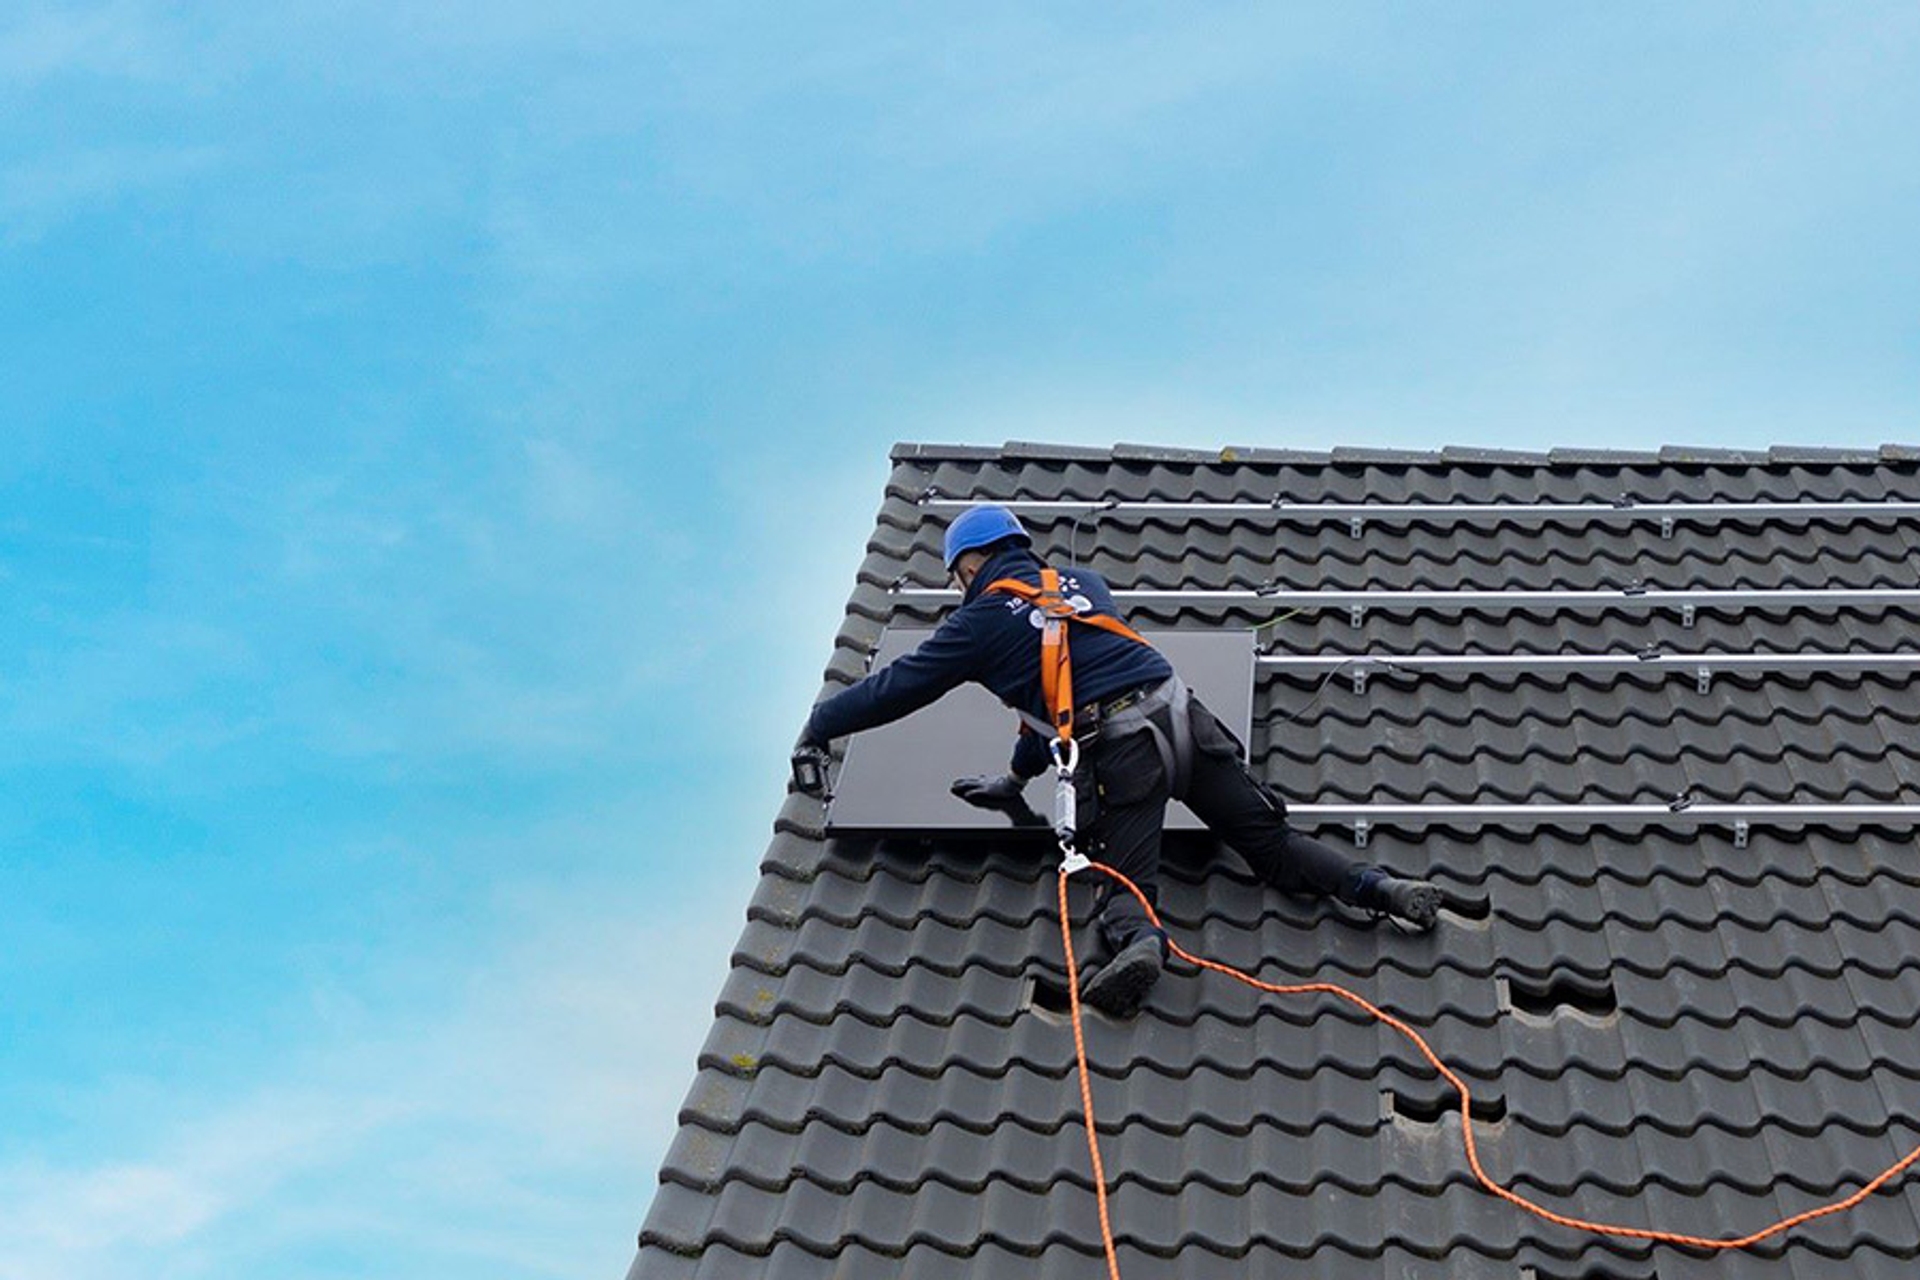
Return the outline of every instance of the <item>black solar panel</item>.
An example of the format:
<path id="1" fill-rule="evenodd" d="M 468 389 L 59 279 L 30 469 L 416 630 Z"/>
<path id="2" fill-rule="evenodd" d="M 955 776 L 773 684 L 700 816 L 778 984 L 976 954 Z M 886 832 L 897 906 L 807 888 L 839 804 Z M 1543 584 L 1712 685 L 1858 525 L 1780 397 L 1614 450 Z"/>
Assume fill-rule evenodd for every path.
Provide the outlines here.
<path id="1" fill-rule="evenodd" d="M 1029 785 L 1026 796 L 1032 811 L 1013 815 L 981 809 L 951 796 L 949 784 L 960 776 L 1005 772 L 1018 726 L 1015 715 L 984 689 L 969 684 L 905 719 L 852 737 L 835 782 L 827 819 L 831 832 L 1001 831 L 1026 825 L 1043 834 L 1049 821 L 1053 782 L 1045 776 Z M 1252 632 L 1242 628 L 1218 631 L 1159 632 L 1148 635 L 1202 701 L 1246 743 L 1251 724 L 1254 657 Z M 893 627 L 882 635 L 873 667 L 876 671 L 918 645 L 930 632 L 928 628 Z M 1200 829 L 1199 820 L 1177 801 L 1168 812 L 1169 829 Z"/>

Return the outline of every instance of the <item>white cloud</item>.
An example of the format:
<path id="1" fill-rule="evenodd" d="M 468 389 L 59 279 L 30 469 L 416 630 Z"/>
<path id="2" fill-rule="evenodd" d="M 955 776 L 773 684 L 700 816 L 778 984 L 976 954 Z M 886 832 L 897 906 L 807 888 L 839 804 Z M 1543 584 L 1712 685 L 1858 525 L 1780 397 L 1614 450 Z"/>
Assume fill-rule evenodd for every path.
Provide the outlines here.
<path id="1" fill-rule="evenodd" d="M 8 1243 L 0 1255 L 0 1276 L 7 1280 L 92 1280 L 120 1274 L 143 1258 L 148 1265 L 197 1251 L 201 1238 L 234 1216 L 271 1199 L 292 1176 L 347 1149 L 374 1120 L 367 1099 L 324 1095 L 301 1089 L 263 1088 L 246 1099 L 195 1114 L 183 1105 L 179 1124 L 146 1151 L 125 1154 L 89 1165 L 59 1168 L 28 1157 L 0 1167 L 0 1236 Z M 170 1266 L 146 1266 L 149 1274 L 167 1274 Z"/>
<path id="2" fill-rule="evenodd" d="M 144 4 L 112 3 L 97 6 L 29 4 L 15 10 L 10 21 L 0 28 L 0 83 L 15 92 L 51 79 L 84 75 L 144 79 L 158 75 L 175 65 L 175 41 Z"/>
<path id="3" fill-rule="evenodd" d="M 539 1277 L 618 1275 L 624 1269 L 701 1042 L 740 916 L 739 883 L 723 903 L 694 895 L 646 900 L 631 887 L 525 891 L 505 906 L 495 946 L 439 1008 L 391 1010 L 366 1020 L 380 993 L 303 1053 L 267 1066 L 244 1098 L 209 1098 L 190 1080 L 143 1082 L 160 1116 L 152 1133 L 97 1161 L 59 1166 L 19 1149 L 0 1170 L 0 1280 L 102 1280 L 134 1271 L 184 1280 L 239 1274 L 307 1275 L 307 1258 L 339 1245 L 415 1259 L 484 1261 L 488 1275 Z"/>
<path id="4" fill-rule="evenodd" d="M 183 183 L 210 170 L 220 159 L 216 148 L 186 146 L 128 147 L 58 152 L 14 164 L 0 172 L 0 238 L 17 246 L 35 241 L 57 225 L 76 216 Z"/>
<path id="5" fill-rule="evenodd" d="M 69 759 L 84 756 L 142 770 L 164 767 L 190 757 L 203 757 L 262 730 L 259 711 L 236 711 L 221 694 L 266 676 L 247 638 L 224 620 L 162 610 L 116 611 L 88 619 L 59 618 L 45 609 L 49 634 L 17 658 L 9 681 L 0 684 L 0 722 L 18 743 L 32 743 L 46 758 Z"/>

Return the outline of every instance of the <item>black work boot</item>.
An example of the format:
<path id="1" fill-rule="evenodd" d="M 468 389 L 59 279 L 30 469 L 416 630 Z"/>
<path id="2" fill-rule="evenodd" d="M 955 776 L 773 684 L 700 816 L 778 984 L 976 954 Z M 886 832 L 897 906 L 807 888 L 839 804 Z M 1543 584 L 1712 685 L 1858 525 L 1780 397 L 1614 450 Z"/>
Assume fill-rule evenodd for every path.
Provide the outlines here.
<path id="1" fill-rule="evenodd" d="M 1427 931 L 1434 927 L 1441 902 L 1441 891 L 1430 882 L 1400 878 L 1389 875 L 1378 886 L 1379 904 L 1375 909 L 1417 931 Z"/>
<path id="2" fill-rule="evenodd" d="M 1434 927 L 1442 898 L 1440 890 L 1429 882 L 1398 877 L 1376 867 L 1365 867 L 1353 873 L 1339 898 L 1352 905 L 1371 912 L 1378 918 L 1390 918 L 1415 931 L 1424 932 Z"/>
<path id="3" fill-rule="evenodd" d="M 1130 1018 L 1137 1012 L 1161 974 L 1163 966 L 1163 946 L 1159 934 L 1149 931 L 1139 935 L 1108 962 L 1082 982 L 1081 998 L 1087 1004 L 1115 1018 Z"/>

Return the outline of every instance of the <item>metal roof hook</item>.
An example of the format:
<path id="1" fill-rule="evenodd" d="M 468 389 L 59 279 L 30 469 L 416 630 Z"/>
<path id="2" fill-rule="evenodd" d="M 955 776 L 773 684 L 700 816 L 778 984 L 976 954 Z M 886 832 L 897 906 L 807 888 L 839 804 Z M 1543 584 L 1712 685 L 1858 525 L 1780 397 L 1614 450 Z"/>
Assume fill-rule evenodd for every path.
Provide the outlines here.
<path id="1" fill-rule="evenodd" d="M 1668 803 L 1667 808 L 1671 813 L 1679 813 L 1691 807 L 1694 802 L 1694 796 L 1690 787 L 1676 794 Z"/>

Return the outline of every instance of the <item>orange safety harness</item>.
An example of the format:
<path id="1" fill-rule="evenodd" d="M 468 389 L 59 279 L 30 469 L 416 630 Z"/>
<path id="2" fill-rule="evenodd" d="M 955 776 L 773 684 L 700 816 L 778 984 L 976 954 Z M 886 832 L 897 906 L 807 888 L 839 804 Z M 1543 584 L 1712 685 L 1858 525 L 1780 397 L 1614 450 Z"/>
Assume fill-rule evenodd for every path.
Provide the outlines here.
<path id="1" fill-rule="evenodd" d="M 1055 828 L 1063 857 L 1058 878 L 1058 903 L 1079 1086 L 1108 1279 L 1120 1280 L 1105 1172 L 1097 1135 L 1067 890 L 1068 877 L 1088 868 L 1108 877 L 1137 898 L 1154 927 L 1165 930 L 1152 903 L 1130 879 L 1107 865 L 1090 861 L 1075 848 L 1073 771 L 1078 766 L 1068 624 L 1090 625 L 1147 645 L 1147 640 L 1115 618 L 1092 614 L 1085 597 L 1065 597 L 1057 571 L 1043 567 L 1039 587 L 1012 579 L 996 579 L 985 590 L 1005 592 L 1029 601 L 1041 616 L 1041 682 L 1054 733 L 1052 752 L 1058 776 Z M 1168 939 L 1170 953 L 1196 968 L 1221 973 L 1265 993 L 1282 996 L 1325 994 L 1347 1001 L 1408 1039 L 1420 1054 L 1457 1091 L 1464 1153 L 1473 1176 L 1486 1192 L 1551 1223 L 1590 1234 L 1642 1240 L 1713 1252 L 1745 1249 L 1810 1221 L 1848 1211 L 1920 1161 L 1919 1146 L 1849 1196 L 1736 1237 L 1711 1238 L 1593 1221 L 1555 1212 L 1499 1184 L 1484 1169 L 1478 1155 L 1471 1114 L 1472 1098 L 1466 1081 L 1444 1063 L 1426 1040 L 1406 1023 L 1342 986 L 1322 982 L 1285 985 L 1267 983 L 1235 968 L 1189 952 Z"/>
<path id="2" fill-rule="evenodd" d="M 1066 597 L 1057 571 L 1049 567 L 1041 568 L 1039 587 L 1011 578 L 997 579 L 985 588 L 985 593 L 1004 592 L 1028 601 L 1042 620 L 1040 673 L 1042 692 L 1056 737 L 1065 743 L 1073 740 L 1075 708 L 1070 660 L 1069 623 L 1079 623 L 1118 635 L 1145 646 L 1152 647 L 1141 635 L 1116 618 L 1091 613 L 1091 603 L 1083 596 Z"/>

